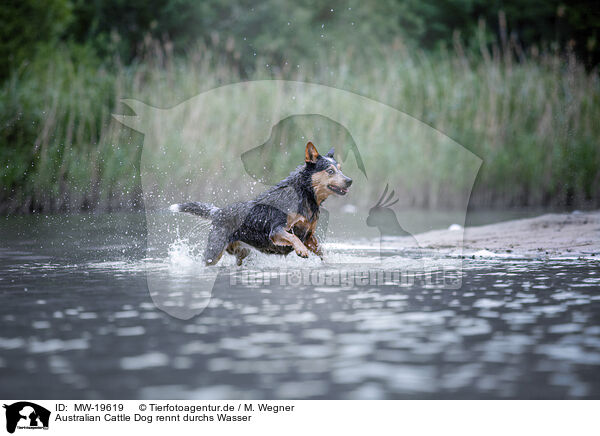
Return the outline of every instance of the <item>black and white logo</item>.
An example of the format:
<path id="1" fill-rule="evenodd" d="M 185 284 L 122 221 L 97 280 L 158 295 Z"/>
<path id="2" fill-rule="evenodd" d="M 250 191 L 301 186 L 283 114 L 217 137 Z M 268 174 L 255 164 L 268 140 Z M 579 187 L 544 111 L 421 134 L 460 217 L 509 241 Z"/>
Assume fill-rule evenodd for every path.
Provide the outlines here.
<path id="1" fill-rule="evenodd" d="M 43 407 L 31 402 L 21 401 L 8 405 L 4 405 L 6 416 L 6 430 L 10 433 L 14 433 L 16 429 L 48 429 L 50 416 L 51 412 Z"/>

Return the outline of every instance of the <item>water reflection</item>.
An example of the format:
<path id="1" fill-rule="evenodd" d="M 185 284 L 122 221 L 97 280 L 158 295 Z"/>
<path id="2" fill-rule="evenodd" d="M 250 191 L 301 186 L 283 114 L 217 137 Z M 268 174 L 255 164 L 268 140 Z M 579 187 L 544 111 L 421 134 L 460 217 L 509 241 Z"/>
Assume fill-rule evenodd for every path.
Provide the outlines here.
<path id="1" fill-rule="evenodd" d="M 229 272 L 220 274 L 203 314 L 186 321 L 173 318 L 156 308 L 147 292 L 146 271 L 150 268 L 159 279 L 169 277 L 169 263 L 161 258 L 134 260 L 117 254 L 117 245 L 93 251 L 88 244 L 76 256 L 55 248 L 39 250 L 37 242 L 11 244 L 0 257 L 0 356 L 1 396 L 47 398 L 459 398 L 598 398 L 600 394 L 600 315 L 600 273 L 597 261 L 589 259 L 465 259 L 461 289 L 442 289 L 424 286 L 403 287 L 381 284 L 374 286 L 282 286 L 277 278 L 266 284 L 247 286 L 231 280 Z M 342 247 L 336 253 L 349 269 L 370 253 L 351 252 Z"/>

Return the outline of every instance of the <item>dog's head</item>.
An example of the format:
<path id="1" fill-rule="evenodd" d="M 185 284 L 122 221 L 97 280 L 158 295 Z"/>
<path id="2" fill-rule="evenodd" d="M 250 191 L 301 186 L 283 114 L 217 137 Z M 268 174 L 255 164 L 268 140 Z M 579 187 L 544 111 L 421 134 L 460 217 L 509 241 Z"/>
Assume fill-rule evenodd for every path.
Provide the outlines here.
<path id="1" fill-rule="evenodd" d="M 320 203 L 333 193 L 342 196 L 347 194 L 348 190 L 352 183 L 352 179 L 346 176 L 342 173 L 340 164 L 334 158 L 334 150 L 333 146 L 325 156 L 320 155 L 312 142 L 308 142 L 305 151 L 305 158 L 306 168 L 309 172 L 312 186 L 318 203 Z"/>

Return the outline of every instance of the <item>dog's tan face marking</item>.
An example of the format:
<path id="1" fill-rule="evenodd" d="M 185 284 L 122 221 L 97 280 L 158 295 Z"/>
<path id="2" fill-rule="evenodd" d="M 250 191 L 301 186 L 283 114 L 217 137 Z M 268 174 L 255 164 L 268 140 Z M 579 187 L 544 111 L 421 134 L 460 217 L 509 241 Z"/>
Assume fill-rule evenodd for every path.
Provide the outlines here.
<path id="1" fill-rule="evenodd" d="M 305 161 L 307 165 L 315 165 L 320 170 L 311 174 L 311 184 L 318 204 L 321 204 L 327 197 L 333 193 L 343 196 L 348 192 L 348 189 L 352 183 L 352 180 L 344 175 L 341 171 L 341 165 L 333 159 L 334 153 L 334 148 L 331 148 L 329 152 L 324 156 L 319 155 L 318 151 L 312 142 L 308 142 L 305 151 Z"/>
<path id="2" fill-rule="evenodd" d="M 318 204 L 319 204 L 323 201 L 336 190 L 346 190 L 347 192 L 346 178 L 341 171 L 341 166 L 332 164 L 324 170 L 313 174 L 312 177 L 312 186 L 316 196 Z"/>
<path id="3" fill-rule="evenodd" d="M 318 205 L 334 192 L 340 195 L 345 195 L 348 190 L 348 179 L 341 171 L 341 166 L 338 162 L 337 165 L 332 163 L 329 167 L 322 171 L 312 174 L 312 184 L 317 200 Z"/>
<path id="4" fill-rule="evenodd" d="M 315 172 L 311 177 L 311 183 L 317 200 L 317 204 L 321 204 L 332 192 L 328 187 L 330 176 L 326 171 Z"/>

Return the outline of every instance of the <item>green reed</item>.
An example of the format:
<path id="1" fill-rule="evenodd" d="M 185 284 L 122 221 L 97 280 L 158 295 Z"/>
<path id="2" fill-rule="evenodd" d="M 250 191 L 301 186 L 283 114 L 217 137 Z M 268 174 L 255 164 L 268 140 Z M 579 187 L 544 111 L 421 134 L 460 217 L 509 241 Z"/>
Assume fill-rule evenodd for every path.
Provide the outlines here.
<path id="1" fill-rule="evenodd" d="M 475 186 L 471 204 L 480 207 L 599 207 L 600 198 L 600 85 L 597 71 L 589 72 L 571 55 L 525 53 L 494 47 L 473 53 L 456 44 L 453 50 L 430 53 L 410 50 L 397 41 L 368 58 L 357 58 L 350 49 L 335 57 L 271 64 L 266 59 L 257 59 L 255 71 L 244 75 L 216 50 L 204 47 L 191 50 L 186 57 L 175 57 L 162 45 L 151 43 L 145 57 L 128 66 L 122 66 L 118 59 L 103 65 L 89 55 L 65 48 L 43 55 L 18 69 L 2 86 L 0 105 L 0 213 L 13 213 L 132 209 L 140 207 L 139 160 L 143 137 L 112 119 L 110 113 L 128 113 L 128 109 L 119 102 L 123 98 L 135 98 L 153 106 L 169 107 L 214 87 L 246 80 L 282 79 L 312 82 L 338 87 L 384 102 L 440 130 L 482 158 L 484 162 Z M 387 168 L 382 167 L 393 184 L 393 168 Z M 443 172 L 455 171 L 449 161 Z M 451 197 L 443 205 L 452 208 Z M 228 153 L 242 152 L 234 147 Z"/>

